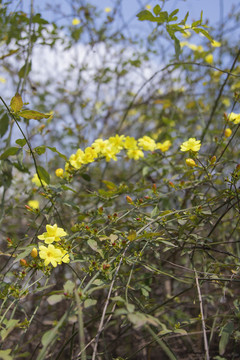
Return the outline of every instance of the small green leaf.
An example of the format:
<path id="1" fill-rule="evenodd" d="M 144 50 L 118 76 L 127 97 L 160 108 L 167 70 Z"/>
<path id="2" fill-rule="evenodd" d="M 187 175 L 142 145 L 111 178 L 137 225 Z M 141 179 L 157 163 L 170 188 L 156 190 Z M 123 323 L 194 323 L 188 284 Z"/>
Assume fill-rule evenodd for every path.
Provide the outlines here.
<path id="1" fill-rule="evenodd" d="M 229 340 L 229 338 L 232 333 L 234 329 L 234 325 L 233 322 L 228 322 L 221 330 L 221 338 L 219 344 L 219 354 L 222 355 L 224 354 Z"/>
<path id="2" fill-rule="evenodd" d="M 4 113 L 0 119 L 0 137 L 3 137 L 7 131 L 8 130 L 9 122 L 9 118 L 7 114 L 8 113 Z"/>
<path id="3" fill-rule="evenodd" d="M 92 239 L 89 239 L 87 242 L 87 243 L 90 247 L 92 250 L 97 251 L 98 251 L 98 245 L 96 241 Z"/>
<path id="4" fill-rule="evenodd" d="M 71 280 L 67 280 L 63 287 L 64 288 L 64 292 L 68 293 L 69 294 L 73 294 L 73 291 L 75 287 L 75 285 Z"/>
<path id="5" fill-rule="evenodd" d="M 31 63 L 32 62 L 28 63 L 22 66 L 23 67 L 19 70 L 18 74 L 20 78 L 24 78 L 25 76 L 25 72 L 27 76 L 31 70 Z"/>
<path id="6" fill-rule="evenodd" d="M 97 302 L 97 300 L 93 299 L 86 299 L 84 302 L 84 308 L 87 308 L 96 304 Z"/>
<path id="7" fill-rule="evenodd" d="M 48 119 L 51 115 L 50 114 L 46 114 L 32 110 L 24 110 L 20 112 L 19 111 L 18 115 L 26 119 L 29 119 L 40 120 L 44 118 Z"/>
<path id="8" fill-rule="evenodd" d="M 13 360 L 13 358 L 10 354 L 12 350 L 11 349 L 7 349 L 5 350 L 0 350 L 0 359 L 5 360 Z"/>
<path id="9" fill-rule="evenodd" d="M 47 302 L 51 305 L 57 304 L 58 303 L 64 299 L 64 295 L 62 294 L 54 294 L 47 298 Z"/>
<path id="10" fill-rule="evenodd" d="M 24 139 L 18 139 L 14 142 L 17 144 L 22 147 L 26 144 L 26 140 Z"/>
<path id="11" fill-rule="evenodd" d="M 46 150 L 46 146 L 42 145 L 43 146 L 39 146 L 34 149 L 35 152 L 39 155 L 44 154 Z"/>
<path id="12" fill-rule="evenodd" d="M 9 157 L 9 156 L 16 155 L 17 151 L 18 153 L 19 148 L 17 147 L 11 147 L 5 151 L 0 157 L 0 160 L 3 160 Z"/>
<path id="13" fill-rule="evenodd" d="M 57 147 L 51 147 L 47 146 L 47 148 L 53 152 L 57 153 L 58 155 L 66 161 L 68 160 L 66 156 L 58 151 L 56 148 Z"/>
<path id="14" fill-rule="evenodd" d="M 20 111 L 22 109 L 23 105 L 23 103 L 22 98 L 20 94 L 16 93 L 14 97 L 11 100 L 10 105 L 13 111 L 16 112 Z"/>
<path id="15" fill-rule="evenodd" d="M 159 15 L 161 11 L 161 7 L 158 5 L 156 5 L 153 9 L 154 14 L 157 16 Z"/>
<path id="16" fill-rule="evenodd" d="M 37 166 L 38 173 L 39 177 L 43 180 L 48 184 L 50 183 L 50 177 L 48 173 L 43 167 L 39 166 Z"/>
<path id="17" fill-rule="evenodd" d="M 144 10 L 137 14 L 138 20 L 143 21 L 147 20 L 150 21 L 155 21 L 155 18 L 150 11 L 146 10 Z"/>

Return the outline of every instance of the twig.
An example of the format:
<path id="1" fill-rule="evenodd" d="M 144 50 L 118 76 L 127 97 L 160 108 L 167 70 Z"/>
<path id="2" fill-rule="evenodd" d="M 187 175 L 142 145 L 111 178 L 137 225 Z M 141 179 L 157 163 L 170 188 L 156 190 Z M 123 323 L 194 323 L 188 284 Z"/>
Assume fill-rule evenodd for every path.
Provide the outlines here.
<path id="1" fill-rule="evenodd" d="M 205 357 L 206 360 L 210 360 L 209 354 L 208 343 L 206 331 L 205 320 L 204 318 L 203 305 L 202 299 L 201 292 L 199 284 L 198 277 L 196 269 L 194 269 L 195 274 L 196 284 L 198 292 L 199 303 L 200 307 L 201 319 L 202 323 L 203 337 L 204 341 Z"/>

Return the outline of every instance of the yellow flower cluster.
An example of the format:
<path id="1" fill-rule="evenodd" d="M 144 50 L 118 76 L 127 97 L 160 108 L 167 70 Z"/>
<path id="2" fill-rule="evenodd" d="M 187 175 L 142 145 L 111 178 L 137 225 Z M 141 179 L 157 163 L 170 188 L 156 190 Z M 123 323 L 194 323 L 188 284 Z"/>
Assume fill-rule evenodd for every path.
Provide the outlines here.
<path id="1" fill-rule="evenodd" d="M 51 263 L 53 267 L 55 267 L 63 262 L 65 263 L 69 263 L 70 261 L 69 255 L 66 250 L 62 248 L 63 247 L 57 245 L 55 246 L 51 243 L 55 242 L 59 242 L 60 241 L 62 237 L 66 236 L 67 234 L 63 229 L 58 227 L 56 223 L 52 226 L 50 225 L 46 225 L 46 230 L 43 234 L 38 236 L 38 240 L 43 240 L 48 246 L 39 245 L 39 254 L 40 258 L 44 260 L 45 267 L 46 266 L 47 266 Z M 31 255 L 35 258 L 36 256 Z"/>
<path id="2" fill-rule="evenodd" d="M 126 150 L 128 158 L 132 159 L 137 160 L 144 157 L 144 151 L 149 151 L 160 150 L 165 153 L 171 146 L 171 142 L 168 140 L 162 143 L 156 143 L 153 139 L 148 136 L 144 136 L 137 140 L 133 137 L 121 135 L 116 135 L 108 139 L 104 140 L 100 138 L 95 140 L 90 147 L 88 147 L 84 150 L 78 149 L 76 153 L 71 155 L 69 159 L 69 162 L 72 167 L 76 169 L 80 169 L 82 165 L 87 164 L 94 162 L 97 158 L 104 157 L 108 163 L 111 159 L 117 162 L 117 156 L 122 150 Z M 65 169 L 66 171 L 69 169 L 69 165 L 67 162 Z"/>

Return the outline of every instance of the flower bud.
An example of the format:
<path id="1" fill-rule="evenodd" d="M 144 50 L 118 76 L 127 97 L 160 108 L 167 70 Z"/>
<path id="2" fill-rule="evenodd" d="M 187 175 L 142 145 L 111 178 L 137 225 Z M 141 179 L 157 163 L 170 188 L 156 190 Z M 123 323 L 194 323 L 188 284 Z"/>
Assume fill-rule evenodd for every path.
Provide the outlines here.
<path id="1" fill-rule="evenodd" d="M 227 138 L 231 136 L 232 132 L 233 131 L 229 128 L 226 128 L 224 132 L 224 136 Z"/>
<path id="2" fill-rule="evenodd" d="M 194 160 L 190 158 L 188 158 L 184 161 L 186 161 L 187 166 L 192 167 L 193 167 L 197 166 Z"/>
<path id="3" fill-rule="evenodd" d="M 24 259 L 20 259 L 20 265 L 22 266 L 26 266 L 24 267 L 28 266 L 27 261 Z"/>
<path id="4" fill-rule="evenodd" d="M 55 173 L 57 177 L 62 177 L 64 172 L 65 171 L 61 168 L 57 168 L 59 169 L 56 169 Z"/>
<path id="5" fill-rule="evenodd" d="M 36 248 L 33 248 L 31 252 L 31 256 L 34 258 L 36 258 L 38 256 L 38 252 Z"/>
<path id="6" fill-rule="evenodd" d="M 133 203 L 133 201 L 131 197 L 130 196 L 126 196 L 126 199 L 129 204 Z"/>

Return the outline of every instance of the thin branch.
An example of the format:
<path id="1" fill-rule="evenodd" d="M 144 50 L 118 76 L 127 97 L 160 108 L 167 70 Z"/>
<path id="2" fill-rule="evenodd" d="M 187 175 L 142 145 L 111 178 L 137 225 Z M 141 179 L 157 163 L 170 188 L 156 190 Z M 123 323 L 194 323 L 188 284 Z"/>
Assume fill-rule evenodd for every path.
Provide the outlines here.
<path id="1" fill-rule="evenodd" d="M 195 272 L 196 286 L 197 286 L 198 294 L 200 309 L 202 325 L 203 335 L 204 342 L 205 356 L 205 360 L 210 360 L 209 353 L 208 343 L 206 331 L 205 319 L 204 318 L 203 304 L 202 299 L 201 292 L 199 284 L 197 271 L 194 268 Z"/>

